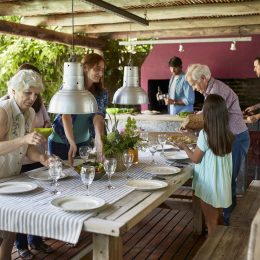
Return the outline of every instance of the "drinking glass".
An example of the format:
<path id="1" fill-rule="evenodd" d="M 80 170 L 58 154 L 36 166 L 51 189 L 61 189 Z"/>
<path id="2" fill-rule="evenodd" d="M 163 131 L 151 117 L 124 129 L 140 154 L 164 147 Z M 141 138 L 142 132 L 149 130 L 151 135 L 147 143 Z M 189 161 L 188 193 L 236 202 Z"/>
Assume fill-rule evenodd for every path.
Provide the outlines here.
<path id="1" fill-rule="evenodd" d="M 82 166 L 81 169 L 80 173 L 81 179 L 84 185 L 86 185 L 87 192 L 87 196 L 89 196 L 89 187 L 92 183 L 94 179 L 95 175 L 95 167 L 93 166 Z"/>
<path id="2" fill-rule="evenodd" d="M 127 179 L 131 178 L 130 177 L 128 171 L 131 166 L 133 163 L 134 158 L 134 154 L 132 152 L 126 151 L 123 154 L 123 161 L 125 168 L 126 166 Z"/>
<path id="3" fill-rule="evenodd" d="M 91 151 L 91 147 L 87 146 L 81 146 L 79 149 L 79 154 L 82 160 L 83 159 L 86 163 L 88 159 Z"/>
<path id="4" fill-rule="evenodd" d="M 59 195 L 61 192 L 57 190 L 58 184 L 58 180 L 60 177 L 62 173 L 62 163 L 59 159 L 58 157 L 50 157 L 49 160 L 49 168 L 48 172 L 53 181 L 54 186 L 54 190 L 50 192 L 54 195 Z"/>
<path id="5" fill-rule="evenodd" d="M 162 149 L 161 155 L 164 155 L 164 145 L 165 145 L 167 141 L 167 137 L 166 134 L 159 134 L 158 137 L 158 141 L 161 145 Z"/>
<path id="6" fill-rule="evenodd" d="M 152 159 L 151 164 L 157 164 L 154 159 L 154 155 L 156 152 L 158 147 L 158 143 L 156 142 L 151 142 L 150 140 L 149 145 L 149 151 L 150 151 L 152 155 Z"/>
<path id="7" fill-rule="evenodd" d="M 148 133 L 146 132 L 141 132 L 139 136 L 142 140 L 141 143 L 141 149 L 142 151 L 146 151 L 148 144 Z"/>
<path id="8" fill-rule="evenodd" d="M 108 176 L 108 189 L 113 189 L 116 187 L 112 186 L 111 181 L 111 177 L 114 173 L 116 169 L 117 164 L 117 160 L 114 158 L 108 158 L 110 159 L 105 159 L 104 162 L 104 168 Z"/>

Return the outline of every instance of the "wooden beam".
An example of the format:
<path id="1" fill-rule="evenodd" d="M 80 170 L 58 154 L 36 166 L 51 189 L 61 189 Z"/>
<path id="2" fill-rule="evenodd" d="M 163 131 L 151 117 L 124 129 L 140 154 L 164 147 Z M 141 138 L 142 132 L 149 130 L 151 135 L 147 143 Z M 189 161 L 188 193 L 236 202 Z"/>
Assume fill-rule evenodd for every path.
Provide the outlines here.
<path id="1" fill-rule="evenodd" d="M 0 16 L 8 15 L 27 16 L 35 15 L 33 16 L 39 15 L 62 14 L 71 13 L 71 0 L 62 0 L 62 4 L 60 0 L 29 0 L 31 1 L 25 0 L 1 0 L 0 5 Z M 119 0 L 105 0 L 109 3 L 125 9 L 129 8 L 129 6 L 139 6 L 144 8 L 149 5 L 153 4 L 153 3 L 157 5 L 161 3 L 165 3 L 165 0 L 133 0 L 129 1 L 123 0 L 125 1 Z M 98 9 L 81 1 L 77 0 L 79 1 L 74 1 L 74 12 L 90 12 L 97 11 Z M 167 0 L 167 3 L 173 3 L 179 2 L 179 0 Z"/>
<path id="2" fill-rule="evenodd" d="M 4 34 L 8 34 L 26 37 L 38 39 L 47 41 L 56 42 L 68 45 L 72 45 L 72 35 L 64 33 L 54 31 L 40 28 L 11 22 L 0 20 L 0 33 Z M 85 37 L 75 35 L 74 40 L 74 45 L 79 46 L 92 48 L 99 49 L 104 49 L 106 45 L 105 41 L 100 39 Z"/>
<path id="3" fill-rule="evenodd" d="M 157 20 L 165 20 L 185 18 L 207 17 L 214 16 L 233 16 L 255 14 L 260 14 L 260 1 L 255 2 L 249 2 L 245 3 L 243 2 L 235 3 L 207 4 L 176 6 L 161 7 L 147 8 L 147 16 L 150 21 Z M 81 13 L 79 14 L 75 13 L 74 18 L 75 18 L 74 23 L 76 25 L 82 25 L 118 23 L 122 23 L 126 22 L 125 19 L 115 15 L 103 12 L 92 12 L 90 13 Z M 30 25 L 38 25 L 61 26 L 71 26 L 71 14 L 62 15 L 56 14 L 55 15 L 26 17 L 23 19 L 23 23 Z M 140 16 L 144 16 L 144 11 L 143 7 L 138 9 L 128 9 L 128 11 L 136 15 Z"/>
<path id="4" fill-rule="evenodd" d="M 103 35 L 109 38 L 119 40 L 123 39 L 132 38 L 143 38 L 141 39 L 150 38 L 172 38 L 191 37 L 195 37 L 226 36 L 250 36 L 253 34 L 260 34 L 260 25 L 250 25 L 248 26 L 238 26 L 230 27 L 208 28 L 201 28 L 185 29 L 167 30 L 145 31 L 140 31 L 128 33 L 129 32 L 117 32 L 109 34 Z"/>
<path id="5" fill-rule="evenodd" d="M 207 28 L 212 27 L 216 28 L 224 26 L 224 27 L 233 26 L 255 25 L 260 24 L 260 15 L 256 15 L 252 16 L 244 16 L 213 18 L 209 18 L 197 19 L 199 18 L 191 19 L 187 19 L 156 21 L 151 21 L 149 27 L 144 27 L 137 24 L 131 24 L 131 32 L 140 31 L 151 31 L 180 29 L 199 28 Z M 93 25 L 85 26 L 85 30 L 82 31 L 82 27 L 80 28 L 82 32 L 89 34 L 109 33 L 118 32 L 130 32 L 130 23 L 121 23 L 119 24 L 111 24 Z M 76 26 L 75 28 L 76 32 L 78 30 Z M 71 30 L 69 27 L 67 30 Z"/>

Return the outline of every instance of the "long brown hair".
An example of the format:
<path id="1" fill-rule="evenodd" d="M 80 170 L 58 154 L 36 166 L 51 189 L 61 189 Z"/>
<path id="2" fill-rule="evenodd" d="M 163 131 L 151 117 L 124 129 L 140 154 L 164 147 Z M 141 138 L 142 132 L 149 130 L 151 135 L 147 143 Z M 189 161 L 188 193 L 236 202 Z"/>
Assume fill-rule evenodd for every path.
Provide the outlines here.
<path id="1" fill-rule="evenodd" d="M 105 62 L 104 58 L 100 55 L 96 53 L 90 53 L 92 54 L 87 54 L 82 58 L 81 63 L 82 63 L 84 67 L 84 73 L 86 68 L 88 70 L 91 69 L 101 61 Z M 97 96 L 99 95 L 105 90 L 103 84 L 103 79 L 101 79 L 100 82 L 97 83 L 93 83 L 88 90 L 95 96 Z M 85 76 L 84 81 L 85 79 L 85 86 L 87 83 L 87 79 Z"/>
<path id="2" fill-rule="evenodd" d="M 223 156 L 228 153 L 232 152 L 232 144 L 234 139 L 234 135 L 231 132 L 229 128 L 229 118 L 225 100 L 220 96 L 216 94 L 210 94 L 206 99 L 203 107 L 204 129 L 207 135 L 207 139 L 209 147 L 215 155 L 219 156 Z"/>

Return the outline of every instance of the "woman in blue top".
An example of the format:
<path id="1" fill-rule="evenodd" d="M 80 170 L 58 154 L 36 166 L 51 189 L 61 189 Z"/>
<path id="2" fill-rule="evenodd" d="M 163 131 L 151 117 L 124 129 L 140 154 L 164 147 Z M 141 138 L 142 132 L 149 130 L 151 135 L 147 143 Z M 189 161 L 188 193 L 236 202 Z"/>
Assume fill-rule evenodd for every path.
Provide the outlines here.
<path id="1" fill-rule="evenodd" d="M 48 140 L 49 152 L 58 156 L 63 159 L 68 159 L 71 165 L 73 164 L 73 159 L 78 153 L 79 146 L 89 145 L 93 138 L 95 138 L 95 145 L 97 152 L 97 160 L 101 162 L 103 155 L 103 146 L 102 137 L 105 129 L 104 120 L 107 106 L 108 98 L 107 92 L 104 88 L 102 83 L 103 79 L 105 62 L 103 57 L 95 53 L 87 54 L 83 57 L 82 62 L 84 70 L 84 82 L 85 88 L 91 92 L 96 98 L 98 105 L 98 112 L 93 114 L 67 115 L 57 115 L 53 123 L 53 131 Z"/>
<path id="2" fill-rule="evenodd" d="M 230 206 L 232 202 L 231 188 L 232 172 L 232 157 L 231 153 L 234 136 L 229 129 L 228 118 L 228 113 L 225 101 L 221 96 L 214 94 L 210 94 L 205 101 L 203 109 L 204 129 L 200 131 L 196 147 L 194 151 L 190 150 L 184 143 L 178 143 L 177 145 L 186 152 L 190 159 L 196 164 L 194 169 L 193 184 L 194 193 L 200 200 L 203 213 L 204 214 L 209 235 L 210 235 L 220 221 L 223 221 L 222 209 Z"/>

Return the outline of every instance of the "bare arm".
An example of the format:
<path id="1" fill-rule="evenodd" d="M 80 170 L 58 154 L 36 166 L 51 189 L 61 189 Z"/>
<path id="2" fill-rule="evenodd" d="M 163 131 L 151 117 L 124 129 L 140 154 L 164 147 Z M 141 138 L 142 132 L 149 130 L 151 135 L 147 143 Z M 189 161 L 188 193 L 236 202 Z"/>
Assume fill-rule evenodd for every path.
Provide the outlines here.
<path id="1" fill-rule="evenodd" d="M 204 155 L 204 152 L 199 149 L 197 145 L 193 152 L 186 144 L 182 143 L 176 143 L 176 144 L 179 148 L 184 150 L 185 151 L 192 162 L 197 164 L 200 163 Z"/>
<path id="2" fill-rule="evenodd" d="M 30 160 L 37 162 L 39 162 L 45 166 L 48 166 L 48 156 L 45 154 L 41 154 L 38 149 L 34 146 L 33 145 L 29 145 L 28 149 L 27 150 L 27 155 Z"/>
<path id="3" fill-rule="evenodd" d="M 102 161 L 103 157 L 103 147 L 102 136 L 104 135 L 104 131 L 105 127 L 104 120 L 103 116 L 97 114 L 97 115 L 94 116 L 93 121 L 95 132 L 95 144 L 97 151 L 97 159 L 100 163 Z"/>
<path id="4" fill-rule="evenodd" d="M 17 149 L 26 144 L 37 145 L 46 142 L 46 139 L 40 134 L 36 132 L 33 132 L 21 137 L 16 138 L 12 140 L 9 140 L 5 141 L 6 136 L 8 131 L 8 117 L 6 113 L 3 109 L 0 109 L 0 126 L 1 124 L 0 131 L 0 155 L 3 155 L 11 152 Z"/>
<path id="5" fill-rule="evenodd" d="M 244 110 L 247 112 L 251 112 L 256 110 L 260 108 L 260 103 L 257 104 L 249 107 L 248 107 Z"/>
<path id="6" fill-rule="evenodd" d="M 73 159 L 76 155 L 77 150 L 77 146 L 75 142 L 73 131 L 72 119 L 71 115 L 62 115 L 62 119 L 64 127 L 65 134 L 67 138 L 70 145 L 70 148 L 68 154 L 68 158 L 70 165 L 73 165 Z"/>

